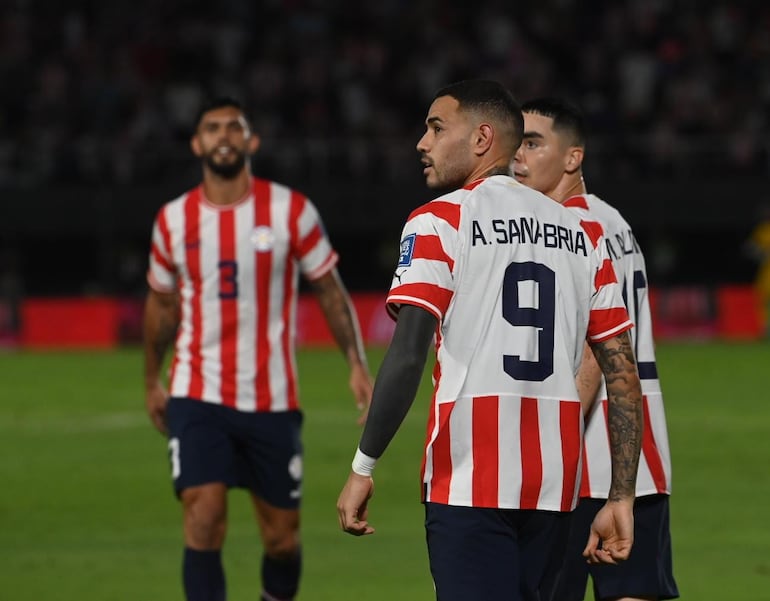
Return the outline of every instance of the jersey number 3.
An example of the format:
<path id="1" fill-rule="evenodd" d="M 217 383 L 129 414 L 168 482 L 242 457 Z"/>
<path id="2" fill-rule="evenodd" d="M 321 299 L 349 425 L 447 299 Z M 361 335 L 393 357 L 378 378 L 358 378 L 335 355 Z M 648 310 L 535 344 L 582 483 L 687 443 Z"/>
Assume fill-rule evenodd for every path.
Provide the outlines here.
<path id="1" fill-rule="evenodd" d="M 222 299 L 233 299 L 238 297 L 238 283 L 237 279 L 238 271 L 238 265 L 236 261 L 230 260 L 223 260 L 219 262 L 220 278 L 220 286 L 219 297 Z"/>
<path id="2" fill-rule="evenodd" d="M 545 265 L 532 262 L 510 263 L 505 271 L 502 294 L 502 310 L 504 319 L 514 326 L 529 326 L 536 329 L 538 357 L 536 361 L 523 360 L 518 355 L 503 355 L 503 369 L 508 375 L 517 380 L 532 381 L 543 381 L 554 373 L 554 358 L 555 272 Z M 536 290 L 533 299 L 521 299 L 519 284 L 523 282 L 534 282 Z"/>

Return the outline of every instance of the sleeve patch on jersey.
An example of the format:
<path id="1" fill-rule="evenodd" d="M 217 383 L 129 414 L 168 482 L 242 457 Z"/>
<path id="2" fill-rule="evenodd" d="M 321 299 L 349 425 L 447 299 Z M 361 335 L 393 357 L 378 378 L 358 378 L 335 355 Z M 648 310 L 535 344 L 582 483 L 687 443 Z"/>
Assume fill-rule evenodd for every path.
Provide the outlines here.
<path id="1" fill-rule="evenodd" d="M 407 267 L 411 265 L 413 256 L 416 237 L 416 233 L 412 233 L 403 239 L 400 244 L 400 252 L 399 256 L 398 267 Z"/>

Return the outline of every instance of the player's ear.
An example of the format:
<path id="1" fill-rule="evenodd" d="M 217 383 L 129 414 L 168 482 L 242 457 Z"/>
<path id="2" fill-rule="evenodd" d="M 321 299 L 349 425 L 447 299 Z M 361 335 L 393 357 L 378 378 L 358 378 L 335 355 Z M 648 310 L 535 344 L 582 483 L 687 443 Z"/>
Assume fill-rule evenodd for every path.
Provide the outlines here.
<path id="1" fill-rule="evenodd" d="M 190 142 L 190 146 L 193 153 L 196 157 L 200 157 L 204 155 L 200 143 L 200 141 L 196 133 L 191 137 Z"/>
<path id="2" fill-rule="evenodd" d="M 256 153 L 260 146 L 261 140 L 259 136 L 255 133 L 251 133 L 248 142 L 248 154 L 252 154 Z"/>
<path id="3" fill-rule="evenodd" d="M 584 148 L 580 146 L 573 146 L 568 149 L 567 159 L 565 167 L 565 171 L 570 174 L 573 173 L 581 168 L 584 155 Z"/>
<path id="4" fill-rule="evenodd" d="M 474 132 L 475 139 L 474 140 L 474 145 L 476 152 L 479 156 L 487 152 L 492 145 L 494 140 L 494 128 L 489 124 L 485 123 L 481 123 Z"/>

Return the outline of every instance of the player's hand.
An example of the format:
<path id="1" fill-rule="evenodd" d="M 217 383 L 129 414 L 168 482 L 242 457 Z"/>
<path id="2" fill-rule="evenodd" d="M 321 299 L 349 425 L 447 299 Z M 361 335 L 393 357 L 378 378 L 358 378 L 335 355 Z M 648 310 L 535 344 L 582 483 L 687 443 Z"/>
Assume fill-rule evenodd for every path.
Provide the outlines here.
<path id="1" fill-rule="evenodd" d="M 151 421 L 157 430 L 165 435 L 167 434 L 166 417 L 166 409 L 168 401 L 168 393 L 161 383 L 157 382 L 146 390 L 145 400 L 147 412 Z"/>
<path id="2" fill-rule="evenodd" d="M 373 534 L 376 530 L 367 522 L 368 514 L 368 502 L 374 491 L 373 478 L 351 472 L 347 481 L 341 492 L 337 502 L 337 508 L 340 527 L 344 531 L 356 536 Z"/>
<path id="3" fill-rule="evenodd" d="M 358 364 L 352 367 L 349 382 L 349 386 L 354 396 L 358 409 L 361 413 L 357 421 L 358 425 L 362 425 L 365 423 L 371 401 L 373 388 L 373 381 L 367 369 L 364 365 Z"/>
<path id="4" fill-rule="evenodd" d="M 617 501 L 608 501 L 597 514 L 592 524 L 587 545 L 583 552 L 583 556 L 592 564 L 615 564 L 628 559 L 633 544 L 634 532 L 633 499 Z"/>

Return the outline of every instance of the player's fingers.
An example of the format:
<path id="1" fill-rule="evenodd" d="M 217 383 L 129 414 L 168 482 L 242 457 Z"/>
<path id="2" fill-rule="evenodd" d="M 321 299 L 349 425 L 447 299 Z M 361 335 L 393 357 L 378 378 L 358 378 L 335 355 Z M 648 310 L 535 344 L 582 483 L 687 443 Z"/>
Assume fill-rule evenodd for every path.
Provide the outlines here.
<path id="1" fill-rule="evenodd" d="M 358 518 L 358 511 L 350 511 L 340 507 L 339 512 L 339 520 L 341 528 L 344 531 L 355 536 L 359 536 L 374 533 L 374 528 L 370 526 L 366 520 Z"/>
<path id="2" fill-rule="evenodd" d="M 626 543 L 622 543 L 611 546 L 608 551 L 612 558 L 616 562 L 621 562 L 627 560 L 630 554 L 631 545 Z"/>
<path id="3" fill-rule="evenodd" d="M 596 564 L 600 564 L 617 565 L 618 562 L 615 560 L 610 552 L 604 549 L 597 549 L 591 556 L 589 559 L 589 563 L 596 565 Z"/>
<path id="4" fill-rule="evenodd" d="M 591 559 L 594 555 L 598 547 L 599 541 L 599 537 L 597 533 L 592 529 L 591 529 L 587 543 L 587 544 L 583 551 L 582 555 L 587 558 Z"/>

